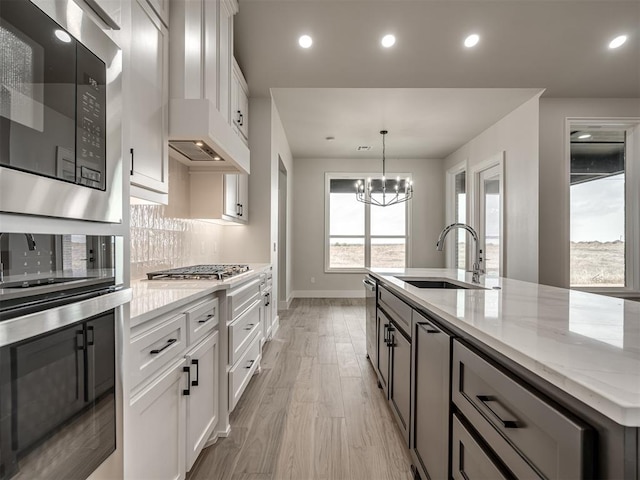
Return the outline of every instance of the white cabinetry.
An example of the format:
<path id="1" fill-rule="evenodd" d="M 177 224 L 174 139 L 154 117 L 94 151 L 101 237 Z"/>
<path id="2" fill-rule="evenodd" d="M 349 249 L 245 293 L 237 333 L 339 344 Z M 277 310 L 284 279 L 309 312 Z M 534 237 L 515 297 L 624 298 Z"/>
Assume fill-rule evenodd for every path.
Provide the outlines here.
<path id="1" fill-rule="evenodd" d="M 233 72 L 231 90 L 231 116 L 233 125 L 236 131 L 244 142 L 248 144 L 249 124 L 249 114 L 248 109 L 249 105 L 248 92 L 248 87 L 245 79 L 234 57 L 233 62 Z"/>
<path id="2" fill-rule="evenodd" d="M 260 367 L 262 331 L 260 311 L 262 304 L 262 298 L 260 290 L 260 278 L 255 278 L 243 284 L 229 290 L 227 302 L 227 307 L 229 318 L 228 329 L 229 333 L 228 350 L 229 367 L 228 390 L 229 412 L 233 411 L 252 377 Z"/>
<path id="3" fill-rule="evenodd" d="M 211 295 L 205 298 L 132 327 L 129 350 L 129 384 L 131 388 L 128 411 L 125 423 L 126 456 L 125 461 L 125 478 L 148 478 L 166 480 L 182 480 L 212 435 L 217 425 L 219 414 L 219 371 L 218 324 L 219 316 L 218 299 Z"/>
<path id="4" fill-rule="evenodd" d="M 211 219 L 244 224 L 248 223 L 248 174 L 226 174 L 208 170 L 190 169 L 190 217 L 196 219 Z"/>
<path id="5" fill-rule="evenodd" d="M 167 203 L 168 184 L 168 30 L 150 4 L 145 0 L 131 0 L 131 23 L 129 61 L 129 71 L 124 90 L 130 93 L 125 105 L 125 114 L 128 118 L 130 135 L 130 147 L 126 150 L 129 155 L 132 190 L 131 195 L 162 203 Z M 158 0 L 154 2 L 157 6 L 168 2 Z"/>
<path id="6" fill-rule="evenodd" d="M 122 0 L 84 0 L 84 1 L 98 17 L 101 21 L 111 29 L 117 30 L 121 28 L 122 22 Z"/>
<path id="7" fill-rule="evenodd" d="M 148 0 L 154 10 L 161 19 L 165 25 L 169 25 L 169 8 L 170 0 Z"/>
<path id="8" fill-rule="evenodd" d="M 186 355 L 187 365 L 190 370 L 189 376 L 191 381 L 190 394 L 187 399 L 186 414 L 186 435 L 187 455 L 186 462 L 187 470 L 191 470 L 199 454 L 206 444 L 216 425 L 218 417 L 218 332 L 216 331 L 199 344 L 191 349 Z"/>

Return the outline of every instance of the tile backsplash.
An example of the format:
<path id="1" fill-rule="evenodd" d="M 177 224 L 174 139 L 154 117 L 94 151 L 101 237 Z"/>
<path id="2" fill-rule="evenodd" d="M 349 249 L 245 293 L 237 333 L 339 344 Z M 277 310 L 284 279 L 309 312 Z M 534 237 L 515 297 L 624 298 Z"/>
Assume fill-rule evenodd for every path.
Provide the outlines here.
<path id="1" fill-rule="evenodd" d="M 136 204 L 130 206 L 131 222 L 131 280 L 144 278 L 146 273 L 163 269 L 205 263 L 219 263 L 219 241 L 221 237 L 221 225 L 190 219 L 174 218 L 167 213 L 168 206 L 158 205 Z"/>

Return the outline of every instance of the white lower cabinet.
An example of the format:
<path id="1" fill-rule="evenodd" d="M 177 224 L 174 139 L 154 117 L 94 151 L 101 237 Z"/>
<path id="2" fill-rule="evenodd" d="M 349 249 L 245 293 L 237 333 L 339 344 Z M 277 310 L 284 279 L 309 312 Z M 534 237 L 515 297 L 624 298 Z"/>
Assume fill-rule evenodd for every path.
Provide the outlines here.
<path id="1" fill-rule="evenodd" d="M 218 332 L 216 331 L 186 354 L 187 365 L 190 370 L 190 385 L 186 408 L 186 441 L 187 449 L 186 453 L 187 471 L 191 470 L 199 454 L 207 442 L 217 423 L 218 417 Z"/>
<path id="2" fill-rule="evenodd" d="M 185 431 L 185 403 L 182 392 L 186 386 L 185 359 L 183 358 L 174 363 L 139 392 L 131 398 L 130 409 L 128 444 L 127 449 L 132 460 L 128 465 L 127 478 L 137 479 L 178 480 L 185 478 L 185 451 L 184 447 Z"/>
<path id="3" fill-rule="evenodd" d="M 219 417 L 219 377 L 220 355 L 218 326 L 219 322 L 218 298 L 210 296 L 132 327 L 129 345 L 129 382 L 132 388 L 125 423 L 125 468 L 124 477 L 128 479 L 182 480 L 194 464 L 198 456 L 215 431 Z"/>

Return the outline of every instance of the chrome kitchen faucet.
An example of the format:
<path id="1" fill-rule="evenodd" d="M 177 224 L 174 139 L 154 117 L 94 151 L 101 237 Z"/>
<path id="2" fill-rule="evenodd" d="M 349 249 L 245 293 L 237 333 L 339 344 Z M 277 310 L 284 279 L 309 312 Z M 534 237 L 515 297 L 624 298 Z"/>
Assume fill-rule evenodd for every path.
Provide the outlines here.
<path id="1" fill-rule="evenodd" d="M 480 247 L 479 238 L 475 230 L 469 225 L 461 223 L 455 223 L 447 226 L 441 231 L 435 248 L 439 251 L 443 251 L 445 237 L 452 230 L 460 228 L 464 229 L 472 235 L 476 247 L 475 252 L 475 259 L 473 265 L 473 269 L 472 282 L 478 284 L 480 283 L 479 276 L 485 272 L 481 265 L 483 264 L 482 251 Z"/>

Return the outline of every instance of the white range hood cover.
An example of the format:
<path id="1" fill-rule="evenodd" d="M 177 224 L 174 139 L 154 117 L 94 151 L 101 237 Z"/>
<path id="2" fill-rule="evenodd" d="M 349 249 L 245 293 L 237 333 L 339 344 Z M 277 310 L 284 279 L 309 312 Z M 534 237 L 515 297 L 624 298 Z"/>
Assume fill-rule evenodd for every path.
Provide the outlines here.
<path id="1" fill-rule="evenodd" d="M 218 155 L 223 161 L 220 166 L 226 165 L 243 173 L 250 174 L 250 153 L 248 148 L 220 113 L 212 102 L 206 99 L 171 99 L 169 106 L 169 144 L 185 157 L 192 161 L 194 165 L 205 165 L 214 166 L 219 163 L 212 158 Z M 203 146 L 198 146 L 195 142 L 202 142 Z M 192 144 L 192 148 L 189 148 L 188 142 Z"/>

